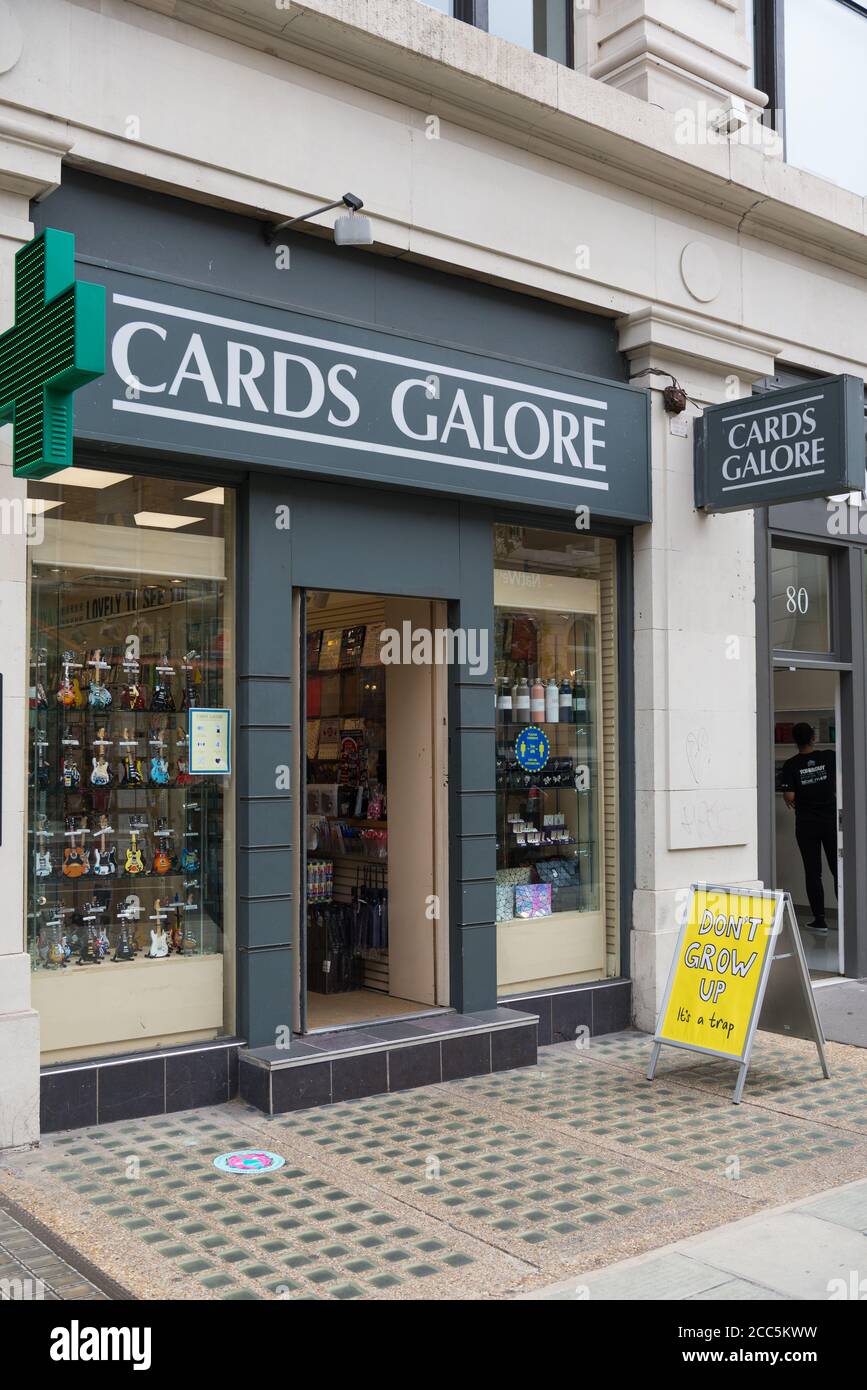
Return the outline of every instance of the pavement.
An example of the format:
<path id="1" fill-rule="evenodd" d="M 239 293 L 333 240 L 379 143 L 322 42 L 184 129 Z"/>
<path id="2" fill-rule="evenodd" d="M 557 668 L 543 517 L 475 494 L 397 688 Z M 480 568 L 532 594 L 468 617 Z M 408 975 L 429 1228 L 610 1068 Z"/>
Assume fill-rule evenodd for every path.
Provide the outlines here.
<path id="1" fill-rule="evenodd" d="M 792 1203 L 666 1247 L 636 1259 L 624 1261 L 519 1297 L 529 1300 L 712 1301 L 867 1300 L 867 1180 L 829 1190 L 818 1197 Z"/>
<path id="2" fill-rule="evenodd" d="M 128 1293 L 108 1280 L 55 1235 L 7 1200 L 0 1202 L 0 1301 L 99 1301 L 128 1298 Z"/>
<path id="3" fill-rule="evenodd" d="M 822 985 L 813 991 L 825 1035 L 827 1039 L 867 1049 L 867 980 L 846 979 Z"/>
<path id="4" fill-rule="evenodd" d="M 715 1231 L 735 1221 L 783 1219 L 771 1209 L 867 1180 L 867 1051 L 829 1043 L 830 1080 L 822 1079 L 814 1045 L 793 1039 L 758 1033 L 742 1105 L 730 1103 L 736 1072 L 731 1063 L 664 1048 L 654 1083 L 645 1081 L 651 1039 L 632 1031 L 542 1049 L 538 1066 L 268 1118 L 242 1102 L 47 1136 L 38 1150 L 4 1156 L 0 1169 L 0 1203 L 9 1198 L 136 1299 L 507 1300 L 540 1291 L 649 1254 L 674 1260 L 665 1277 L 677 1288 L 674 1271 L 688 1262 L 684 1296 L 754 1297 L 751 1286 L 775 1288 L 765 1271 L 728 1268 L 728 1256 L 708 1246 L 699 1257 L 668 1248 Z M 284 1167 L 265 1173 L 223 1173 L 213 1166 L 216 1155 L 239 1148 L 267 1149 L 284 1157 Z M 809 1210 L 796 1221 L 818 1221 L 827 1236 L 828 1218 Z M 858 1238 L 849 1213 L 837 1223 Z M 847 1272 L 856 1254 L 840 1245 Z"/>

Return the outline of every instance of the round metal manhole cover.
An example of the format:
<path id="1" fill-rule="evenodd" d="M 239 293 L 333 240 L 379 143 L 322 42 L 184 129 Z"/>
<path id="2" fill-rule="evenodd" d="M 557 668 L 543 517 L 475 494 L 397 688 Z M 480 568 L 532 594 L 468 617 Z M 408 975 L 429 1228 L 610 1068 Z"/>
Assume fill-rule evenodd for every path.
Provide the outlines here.
<path id="1" fill-rule="evenodd" d="M 285 1159 L 276 1153 L 260 1150 L 242 1150 L 228 1152 L 217 1156 L 213 1161 L 214 1166 L 221 1171 L 233 1174 L 261 1173 L 276 1170 L 285 1165 Z"/>

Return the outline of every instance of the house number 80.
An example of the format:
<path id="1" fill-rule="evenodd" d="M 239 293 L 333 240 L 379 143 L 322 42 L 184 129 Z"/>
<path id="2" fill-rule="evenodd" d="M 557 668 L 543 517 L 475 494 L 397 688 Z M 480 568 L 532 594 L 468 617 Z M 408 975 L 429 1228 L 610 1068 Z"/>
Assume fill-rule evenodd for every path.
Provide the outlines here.
<path id="1" fill-rule="evenodd" d="M 786 602 L 787 612 L 791 614 L 798 613 L 804 615 L 808 612 L 809 602 L 809 597 L 807 589 L 802 586 L 796 590 L 794 586 L 790 585 L 786 591 Z"/>

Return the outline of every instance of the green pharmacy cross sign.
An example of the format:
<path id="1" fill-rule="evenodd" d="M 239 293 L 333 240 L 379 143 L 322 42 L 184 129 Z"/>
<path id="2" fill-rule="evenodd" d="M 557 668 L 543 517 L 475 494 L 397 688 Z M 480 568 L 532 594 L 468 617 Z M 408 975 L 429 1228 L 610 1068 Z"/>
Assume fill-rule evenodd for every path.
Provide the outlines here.
<path id="1" fill-rule="evenodd" d="M 74 281 L 74 236 L 67 232 L 48 228 L 17 252 L 15 260 L 15 325 L 0 336 L 0 423 L 13 422 L 13 475 L 42 479 L 72 464 L 73 420 L 73 391 L 103 374 L 105 369 L 106 309 L 105 289 L 102 285 Z"/>

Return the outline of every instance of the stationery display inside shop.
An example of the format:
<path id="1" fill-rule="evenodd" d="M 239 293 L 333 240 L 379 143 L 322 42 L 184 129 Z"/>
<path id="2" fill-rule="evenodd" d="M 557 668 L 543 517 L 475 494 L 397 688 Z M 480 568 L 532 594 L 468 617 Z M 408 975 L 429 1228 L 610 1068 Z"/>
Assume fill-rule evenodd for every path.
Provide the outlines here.
<path id="1" fill-rule="evenodd" d="M 80 967 L 122 970 L 134 961 L 163 961 L 222 951 L 223 788 L 190 773 L 188 710 L 222 704 L 224 682 L 221 586 L 209 580 L 170 581 L 140 575 L 113 577 L 76 568 L 33 565 L 31 595 L 33 646 L 30 652 L 30 838 L 28 946 L 34 971 L 74 972 Z"/>
<path id="2" fill-rule="evenodd" d="M 324 603 L 325 621 L 332 622 L 343 596 L 311 594 L 307 597 L 306 686 L 307 785 L 306 849 L 308 952 L 308 989 L 322 995 L 363 989 L 388 990 L 388 859 L 385 677 L 379 653 L 380 622 L 359 622 L 354 625 L 314 626 Z"/>

